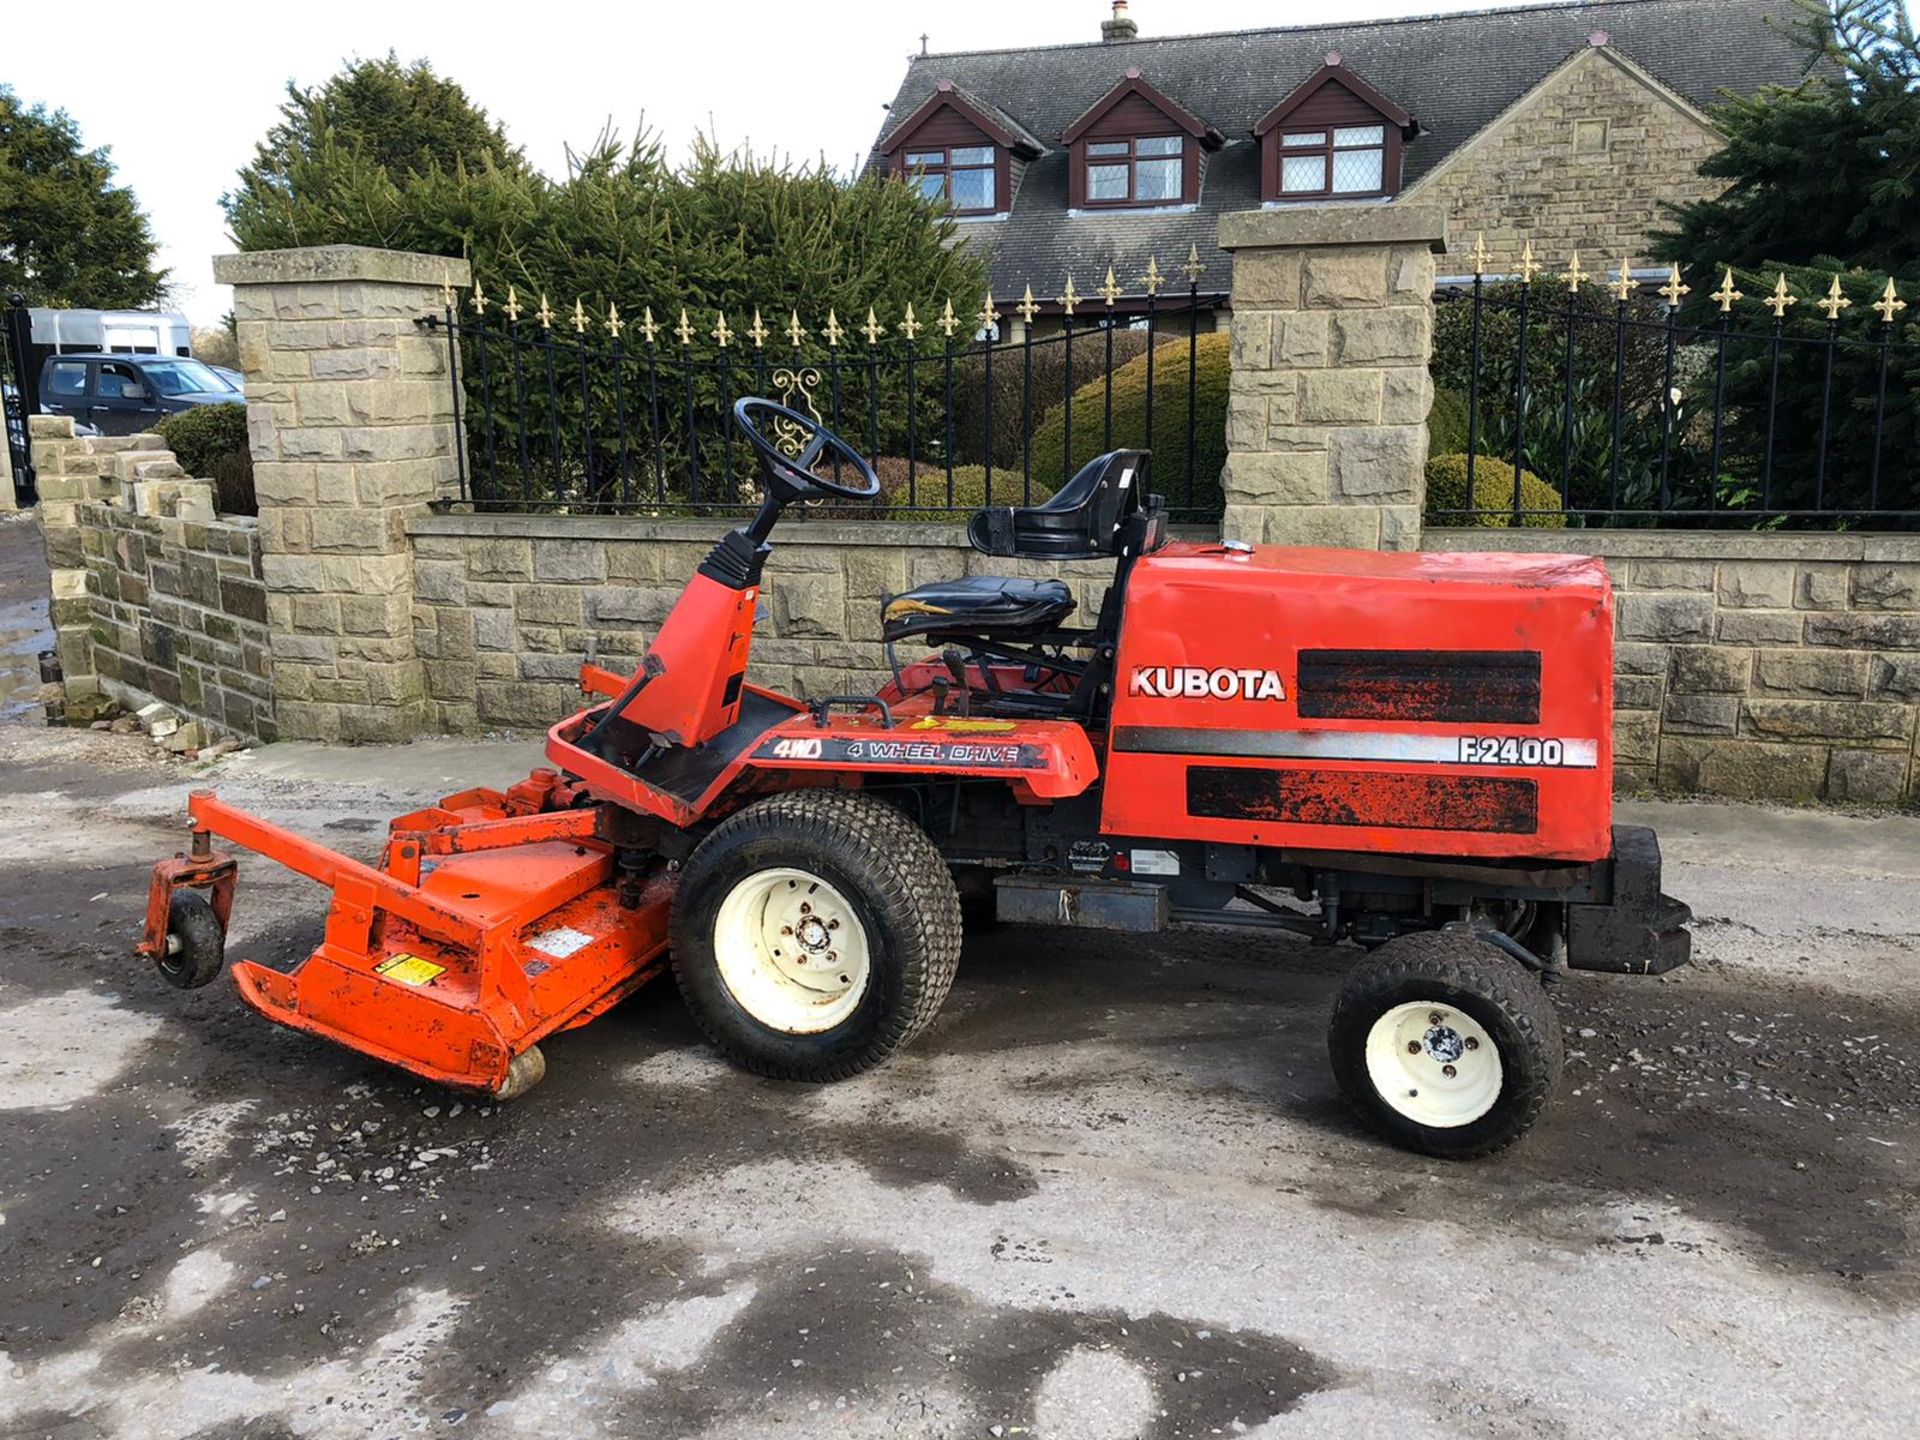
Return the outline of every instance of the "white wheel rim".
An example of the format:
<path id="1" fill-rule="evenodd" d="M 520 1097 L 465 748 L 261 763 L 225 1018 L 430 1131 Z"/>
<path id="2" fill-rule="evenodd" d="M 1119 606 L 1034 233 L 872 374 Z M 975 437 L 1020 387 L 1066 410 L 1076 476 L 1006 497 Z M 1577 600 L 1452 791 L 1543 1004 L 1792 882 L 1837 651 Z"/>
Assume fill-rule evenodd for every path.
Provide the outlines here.
<path id="1" fill-rule="evenodd" d="M 1457 1007 L 1438 1001 L 1415 1001 L 1392 1007 L 1377 1018 L 1367 1035 L 1366 1056 L 1367 1072 L 1377 1093 L 1397 1113 L 1423 1126 L 1454 1129 L 1476 1121 L 1491 1111 L 1502 1089 L 1503 1071 L 1497 1047 L 1484 1027 Z"/>
<path id="2" fill-rule="evenodd" d="M 845 1022 L 859 1006 L 870 984 L 871 966 L 867 934 L 855 910 L 834 886 L 805 870 L 784 867 L 759 871 L 737 883 L 722 902 L 714 924 L 714 946 L 720 978 L 735 1001 L 759 1023 L 787 1034 L 818 1034 Z"/>

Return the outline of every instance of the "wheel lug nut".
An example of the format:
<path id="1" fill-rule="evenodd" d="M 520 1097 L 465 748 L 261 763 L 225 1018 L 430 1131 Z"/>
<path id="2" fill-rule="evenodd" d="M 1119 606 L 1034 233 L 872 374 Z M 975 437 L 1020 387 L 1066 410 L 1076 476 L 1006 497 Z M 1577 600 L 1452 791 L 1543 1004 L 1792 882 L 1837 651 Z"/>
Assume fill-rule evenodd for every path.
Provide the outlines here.
<path id="1" fill-rule="evenodd" d="M 1464 1041 L 1464 1048 L 1470 1051 L 1479 1049 L 1478 1039 L 1471 1037 L 1467 1037 Z"/>
<path id="2" fill-rule="evenodd" d="M 1445 1017 L 1438 1011 L 1429 1013 L 1429 1025 L 1439 1025 Z"/>
<path id="3" fill-rule="evenodd" d="M 837 930 L 840 926 L 840 921 L 837 918 L 828 920 L 827 927 L 830 930 Z"/>
<path id="4" fill-rule="evenodd" d="M 1451 1064 L 1445 1064 L 1442 1068 L 1443 1075 L 1451 1078 L 1456 1076 L 1457 1072 L 1455 1066 Z"/>
<path id="5" fill-rule="evenodd" d="M 790 936 L 794 933 L 792 926 L 782 926 L 779 934 L 785 936 Z"/>
<path id="6" fill-rule="evenodd" d="M 837 954 L 830 950 L 827 954 L 827 960 L 830 962 L 837 962 Z"/>
<path id="7" fill-rule="evenodd" d="M 1417 1041 L 1408 1041 L 1407 1048 L 1408 1053 L 1417 1055 L 1421 1050 L 1421 1044 Z"/>
<path id="8" fill-rule="evenodd" d="M 811 907 L 809 902 L 802 902 L 799 907 L 800 913 L 805 914 L 811 914 Z"/>

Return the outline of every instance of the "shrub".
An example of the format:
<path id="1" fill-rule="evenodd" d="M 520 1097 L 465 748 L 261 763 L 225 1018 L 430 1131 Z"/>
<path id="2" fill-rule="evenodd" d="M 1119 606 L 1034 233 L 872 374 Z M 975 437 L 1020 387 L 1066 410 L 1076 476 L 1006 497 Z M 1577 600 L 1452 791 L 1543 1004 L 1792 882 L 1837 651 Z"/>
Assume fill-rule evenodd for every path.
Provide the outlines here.
<path id="1" fill-rule="evenodd" d="M 1430 455 L 1438 456 L 1465 452 L 1468 448 L 1469 415 L 1466 398 L 1461 391 L 1436 386 L 1427 423 Z"/>
<path id="2" fill-rule="evenodd" d="M 1034 435 L 1032 451 L 1036 484 L 1043 474 L 1055 488 L 1081 466 L 1109 448 L 1152 448 L 1151 485 L 1184 520 L 1218 516 L 1223 506 L 1219 480 L 1226 458 L 1225 419 L 1229 374 L 1229 334 L 1219 331 L 1198 337 L 1192 474 L 1188 469 L 1188 341 L 1184 336 L 1154 349 L 1152 446 L 1148 443 L 1146 407 L 1146 354 L 1138 356 L 1113 373 L 1111 445 L 1104 440 L 1105 379 L 1083 386 L 1073 397 L 1071 449 L 1068 453 L 1064 406 L 1050 414 Z"/>
<path id="3" fill-rule="evenodd" d="M 987 435 L 987 372 L 983 354 L 976 351 L 955 359 L 952 413 L 955 459 L 968 464 L 984 463 L 990 445 L 995 468 L 1019 468 L 1028 427 L 1037 427 L 1068 393 L 1090 385 L 1103 392 L 1108 362 L 1106 332 L 1076 329 L 1069 377 L 1064 337 L 1051 336 L 1035 341 L 1030 351 L 1032 371 L 1029 392 L 1025 346 L 1000 347 L 995 350 L 992 371 L 992 434 Z M 1141 331 L 1118 329 L 1112 333 L 1112 365 L 1116 372 L 1146 349 L 1146 335 Z M 926 371 L 938 375 L 939 367 L 929 365 Z"/>
<path id="4" fill-rule="evenodd" d="M 963 523 L 989 503 L 987 470 L 979 465 L 956 465 L 953 471 L 951 509 L 948 500 L 948 477 L 943 464 L 921 463 L 910 495 L 905 459 L 889 456 L 876 465 L 890 509 L 887 518 L 903 520 L 927 520 Z M 992 475 L 991 503 L 995 505 L 1038 505 L 1051 498 L 1057 486 L 1035 474 L 1029 487 L 1018 471 L 995 468 Z"/>
<path id="5" fill-rule="evenodd" d="M 1510 464 L 1489 456 L 1477 456 L 1473 469 L 1473 514 L 1437 514 L 1468 510 L 1467 455 L 1460 453 L 1438 455 L 1429 460 L 1426 471 L 1428 514 L 1449 525 L 1511 527 L 1515 472 Z M 1559 511 L 1563 503 L 1561 493 L 1530 471 L 1521 471 L 1520 500 L 1523 511 Z M 1526 528 L 1565 528 L 1567 522 L 1564 513 L 1523 514 L 1519 523 Z"/>
<path id="6" fill-rule="evenodd" d="M 245 405 L 239 403 L 199 406 L 164 418 L 156 429 L 188 474 L 214 482 L 217 508 L 221 513 L 252 515 L 257 513 Z"/>

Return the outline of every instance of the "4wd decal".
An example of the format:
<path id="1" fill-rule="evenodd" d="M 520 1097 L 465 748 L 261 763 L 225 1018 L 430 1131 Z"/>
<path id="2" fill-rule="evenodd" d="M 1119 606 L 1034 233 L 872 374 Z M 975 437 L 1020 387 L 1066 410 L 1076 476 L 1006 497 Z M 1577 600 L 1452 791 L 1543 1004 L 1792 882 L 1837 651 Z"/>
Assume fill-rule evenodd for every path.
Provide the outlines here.
<path id="1" fill-rule="evenodd" d="M 1271 669 L 1138 666 L 1134 669 L 1129 684 L 1129 695 L 1136 697 L 1276 701 L 1286 699 L 1285 687 L 1277 673 Z"/>
<path id="2" fill-rule="evenodd" d="M 880 738 L 864 739 L 827 736 L 768 738 L 753 752 L 756 760 L 810 761 L 854 766 L 1001 769 L 1039 769 L 1045 767 L 1041 748 L 1030 744 L 985 740 L 933 738 L 906 740 Z"/>

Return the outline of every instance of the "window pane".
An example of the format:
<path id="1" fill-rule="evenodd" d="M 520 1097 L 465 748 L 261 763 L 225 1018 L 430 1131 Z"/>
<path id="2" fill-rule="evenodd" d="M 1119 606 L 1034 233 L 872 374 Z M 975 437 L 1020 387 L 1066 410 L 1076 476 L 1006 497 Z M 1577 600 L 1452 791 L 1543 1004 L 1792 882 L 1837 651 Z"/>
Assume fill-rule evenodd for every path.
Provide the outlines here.
<path id="1" fill-rule="evenodd" d="M 1129 147 L 1127 142 L 1090 142 L 1087 148 L 1089 156 L 1102 156 L 1127 155 Z"/>
<path id="2" fill-rule="evenodd" d="M 994 186 L 995 170 L 988 168 L 957 169 L 951 172 L 950 190 L 953 207 L 957 210 L 991 210 L 995 202 Z"/>
<path id="3" fill-rule="evenodd" d="M 932 200 L 939 200 L 945 195 L 946 177 L 944 173 L 932 174 L 919 174 L 912 177 L 911 181 L 925 198 Z"/>
<path id="4" fill-rule="evenodd" d="M 1099 201 L 1124 200 L 1127 196 L 1128 167 L 1124 165 L 1089 165 L 1087 173 L 1087 192 L 1089 200 Z"/>
<path id="5" fill-rule="evenodd" d="M 1321 146 L 1326 143 L 1326 131 L 1289 133 L 1282 136 L 1282 142 L 1285 147 Z"/>
<path id="6" fill-rule="evenodd" d="M 945 151 L 933 151 L 931 152 L 909 152 L 906 157 L 906 165 L 908 169 L 938 167 L 945 163 Z"/>
<path id="7" fill-rule="evenodd" d="M 86 366 L 82 363 L 62 363 L 52 367 L 47 388 L 51 394 L 62 396 L 77 396 L 84 393 L 86 380 Z"/>
<path id="8" fill-rule="evenodd" d="M 1364 126 L 1362 127 L 1345 127 L 1335 129 L 1333 142 L 1336 147 L 1361 146 L 1380 146 L 1384 144 L 1384 126 Z"/>
<path id="9" fill-rule="evenodd" d="M 1145 138 L 1139 139 L 1135 145 L 1136 153 L 1141 156 L 1177 156 L 1182 153 L 1183 139 L 1178 136 Z"/>
<path id="10" fill-rule="evenodd" d="M 1326 190 L 1326 161 L 1322 155 L 1285 157 L 1283 161 L 1281 188 L 1283 192 L 1318 192 Z"/>
<path id="11" fill-rule="evenodd" d="M 1136 167 L 1136 188 L 1135 199 L 1142 201 L 1173 201 L 1182 198 L 1182 161 L 1178 159 L 1165 160 L 1141 160 Z"/>
<path id="12" fill-rule="evenodd" d="M 956 148 L 951 153 L 950 163 L 955 166 L 968 165 L 991 165 L 994 160 L 994 153 L 991 146 Z"/>
<path id="13" fill-rule="evenodd" d="M 1334 193 L 1369 193 L 1382 189 L 1382 150 L 1336 151 L 1333 163 L 1333 180 L 1332 189 Z"/>

